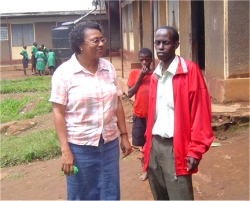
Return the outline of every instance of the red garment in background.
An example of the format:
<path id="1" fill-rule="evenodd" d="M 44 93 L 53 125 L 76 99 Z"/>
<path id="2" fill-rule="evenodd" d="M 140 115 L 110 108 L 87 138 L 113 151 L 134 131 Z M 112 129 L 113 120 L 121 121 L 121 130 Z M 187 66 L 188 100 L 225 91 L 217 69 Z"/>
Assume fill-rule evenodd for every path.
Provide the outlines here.
<path id="1" fill-rule="evenodd" d="M 135 95 L 135 100 L 133 104 L 133 113 L 138 117 L 143 118 L 147 118 L 148 108 L 149 87 L 150 83 L 150 78 L 152 74 L 152 72 L 146 75 L 145 75 Z M 134 86 L 137 80 L 140 73 L 141 69 L 134 69 L 130 71 L 129 77 L 127 82 L 127 86 L 132 87 Z"/>

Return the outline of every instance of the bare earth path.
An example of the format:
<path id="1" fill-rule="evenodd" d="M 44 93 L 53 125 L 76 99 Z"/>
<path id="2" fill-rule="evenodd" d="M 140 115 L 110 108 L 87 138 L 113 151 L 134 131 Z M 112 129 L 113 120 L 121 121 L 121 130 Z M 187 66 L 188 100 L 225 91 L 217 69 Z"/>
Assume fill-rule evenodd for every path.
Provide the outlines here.
<path id="1" fill-rule="evenodd" d="M 214 140 L 221 143 L 221 147 L 212 147 L 204 156 L 199 167 L 199 172 L 193 176 L 193 183 L 195 194 L 195 200 L 249 200 L 249 127 L 245 127 L 232 133 L 228 139 L 223 141 Z M 60 158 L 47 161 L 35 161 L 29 164 L 25 164 L 18 166 L 5 168 L 1 168 L 1 172 L 0 176 L 1 182 L 1 200 L 66 200 L 65 183 L 65 178 L 60 172 Z M 125 159 L 120 159 L 121 185 L 121 200 L 153 200 L 149 186 L 148 181 L 143 182 L 138 179 L 141 169 L 140 160 L 141 154 L 138 149 L 134 149 L 133 153 Z M 38 121 L 38 125 L 22 134 L 30 134 L 38 130 L 53 127 L 53 121 L 52 114 L 48 114 L 43 116 L 37 117 Z M 123 104 L 125 110 L 128 130 L 131 132 L 131 122 L 132 108 L 129 99 L 124 99 Z M 1 72 L 1 79 L 15 79 L 24 77 L 22 71 L 9 71 L 5 72 Z M 16 98 L 20 97 L 20 95 L 15 94 L 10 96 Z M 2 94 L 1 99 L 4 99 L 6 96 Z"/>

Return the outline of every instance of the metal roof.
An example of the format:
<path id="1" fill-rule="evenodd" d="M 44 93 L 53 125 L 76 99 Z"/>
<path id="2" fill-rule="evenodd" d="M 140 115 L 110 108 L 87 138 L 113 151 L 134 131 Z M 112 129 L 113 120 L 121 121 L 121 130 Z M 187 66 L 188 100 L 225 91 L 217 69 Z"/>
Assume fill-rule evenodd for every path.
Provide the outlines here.
<path id="1" fill-rule="evenodd" d="M 42 2 L 37 2 L 33 0 L 18 1 L 14 0 L 8 0 L 1 4 L 0 9 L 0 13 L 1 17 L 10 16 L 12 17 L 17 16 L 35 16 L 48 15 L 58 15 L 83 14 L 88 12 L 94 8 L 95 6 L 91 3 L 93 3 L 93 0 L 62 0 L 53 2 L 50 0 L 42 0 Z M 96 7 L 98 8 L 91 14 L 105 14 L 106 12 L 105 4 L 103 0 L 99 0 L 100 4 Z M 101 13 L 100 10 L 100 6 L 101 8 Z"/>

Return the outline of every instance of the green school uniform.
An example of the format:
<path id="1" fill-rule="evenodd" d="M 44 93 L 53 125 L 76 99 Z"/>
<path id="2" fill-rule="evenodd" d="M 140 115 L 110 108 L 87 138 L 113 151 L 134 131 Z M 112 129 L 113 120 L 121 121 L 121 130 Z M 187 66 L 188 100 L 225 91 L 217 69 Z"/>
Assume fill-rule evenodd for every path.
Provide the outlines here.
<path id="1" fill-rule="evenodd" d="M 55 53 L 53 52 L 48 52 L 47 56 L 48 66 L 48 67 L 53 66 L 54 68 L 56 64 L 55 63 Z"/>
<path id="2" fill-rule="evenodd" d="M 27 51 L 24 49 L 19 53 L 24 57 L 22 58 L 24 58 L 28 60 L 29 59 Z"/>
<path id="3" fill-rule="evenodd" d="M 38 51 L 35 56 L 37 60 L 36 67 L 37 70 L 40 71 L 44 71 L 45 69 L 45 63 L 46 57 L 42 51 Z"/>
<path id="4" fill-rule="evenodd" d="M 35 56 L 38 51 L 37 48 L 38 47 L 32 46 L 31 50 L 31 54 Z"/>

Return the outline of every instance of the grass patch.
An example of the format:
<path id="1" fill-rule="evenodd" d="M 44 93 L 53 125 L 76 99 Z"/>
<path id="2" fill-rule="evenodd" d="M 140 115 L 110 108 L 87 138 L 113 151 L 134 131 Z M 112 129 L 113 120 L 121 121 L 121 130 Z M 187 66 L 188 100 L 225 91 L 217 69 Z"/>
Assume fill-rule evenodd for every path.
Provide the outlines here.
<path id="1" fill-rule="evenodd" d="M 1 165 L 0 163 L 1 168 L 9 166 L 13 166 L 25 163 L 28 163 L 34 160 L 48 160 L 54 158 L 59 157 L 61 153 L 60 149 L 60 145 L 58 141 L 57 136 L 54 129 L 49 129 L 41 131 L 22 136 L 1 136 Z"/>
<path id="2" fill-rule="evenodd" d="M 16 93 L 33 92 L 39 92 L 50 91 L 51 87 L 51 77 L 39 76 L 35 76 L 33 77 L 29 77 L 24 79 L 8 80 L 1 80 L 0 83 L 0 94 Z"/>
<path id="3" fill-rule="evenodd" d="M 7 98 L 2 101 L 0 101 L 0 111 L 1 111 L 0 115 L 1 123 L 5 123 L 11 121 L 17 120 L 17 121 L 26 119 L 30 119 L 34 117 L 52 112 L 52 104 L 48 101 L 50 96 L 50 95 L 49 91 L 45 93 L 37 93 L 36 95 L 32 96 L 25 96 L 20 99 L 17 100 L 12 98 Z M 36 106 L 33 110 L 22 113 L 19 112 L 27 103 L 33 100 L 40 98 L 40 97 L 44 97 L 36 104 Z"/>
<path id="4" fill-rule="evenodd" d="M 18 173 L 15 173 L 11 174 L 3 178 L 6 179 L 15 180 L 23 178 L 27 176 L 28 175 Z"/>

